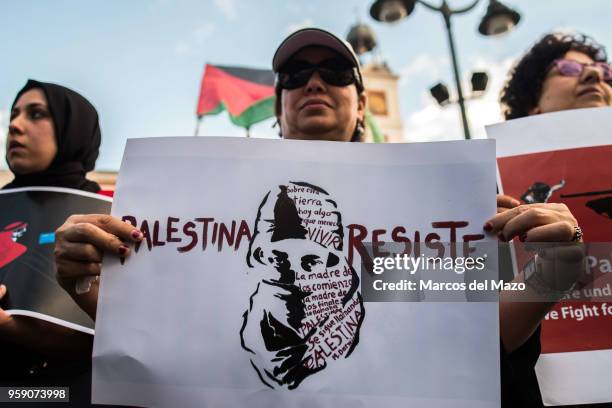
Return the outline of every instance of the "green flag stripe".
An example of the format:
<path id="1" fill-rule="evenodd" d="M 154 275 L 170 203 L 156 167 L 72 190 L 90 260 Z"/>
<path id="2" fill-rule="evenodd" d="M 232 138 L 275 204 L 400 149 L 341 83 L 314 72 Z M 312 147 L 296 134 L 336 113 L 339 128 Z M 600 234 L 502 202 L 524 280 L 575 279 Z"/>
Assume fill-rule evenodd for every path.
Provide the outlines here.
<path id="1" fill-rule="evenodd" d="M 274 96 L 260 100 L 253 104 L 239 115 L 237 116 L 230 115 L 230 121 L 235 125 L 245 128 L 249 128 L 254 124 L 262 121 L 274 116 L 274 105 L 275 97 Z M 214 109 L 201 116 L 214 115 L 218 114 L 227 109 L 226 105 L 221 101 Z"/>
<path id="2" fill-rule="evenodd" d="M 254 124 L 275 116 L 274 108 L 275 102 L 275 96 L 271 96 L 271 97 L 260 100 L 249 107 L 238 116 L 234 116 L 230 115 L 230 119 L 235 125 L 248 128 Z"/>

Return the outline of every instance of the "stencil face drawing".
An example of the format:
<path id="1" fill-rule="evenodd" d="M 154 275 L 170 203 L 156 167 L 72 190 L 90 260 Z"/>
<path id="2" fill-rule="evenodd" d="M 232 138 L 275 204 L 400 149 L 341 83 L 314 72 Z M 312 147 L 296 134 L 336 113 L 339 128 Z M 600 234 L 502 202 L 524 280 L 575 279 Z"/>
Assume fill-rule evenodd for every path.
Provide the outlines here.
<path id="1" fill-rule="evenodd" d="M 359 277 L 343 253 L 343 228 L 341 215 L 328 193 L 319 187 L 303 182 L 290 182 L 267 192 L 259 208 L 247 257 L 249 277 L 253 279 L 254 290 L 249 300 L 249 305 L 243 316 L 243 323 L 240 333 L 242 347 L 249 353 L 250 362 L 260 380 L 270 388 L 295 389 L 308 377 L 348 358 L 354 352 L 359 340 L 359 331 L 365 315 L 362 298 L 359 290 Z"/>

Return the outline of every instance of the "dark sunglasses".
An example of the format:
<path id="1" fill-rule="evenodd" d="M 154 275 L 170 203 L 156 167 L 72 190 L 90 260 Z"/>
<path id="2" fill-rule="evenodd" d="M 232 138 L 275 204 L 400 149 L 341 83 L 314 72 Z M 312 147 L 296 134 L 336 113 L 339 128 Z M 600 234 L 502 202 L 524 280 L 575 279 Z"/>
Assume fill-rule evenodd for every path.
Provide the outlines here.
<path id="1" fill-rule="evenodd" d="M 345 62 L 336 60 L 328 60 L 315 65 L 302 62 L 298 62 L 289 64 L 281 69 L 276 78 L 277 83 L 281 88 L 290 90 L 300 88 L 307 84 L 314 72 L 317 72 L 323 81 L 330 85 L 342 87 L 355 83 L 359 89 L 363 89 L 357 67 L 347 65 Z"/>
<path id="2" fill-rule="evenodd" d="M 603 80 L 607 82 L 612 81 L 612 68 L 610 64 L 606 62 L 596 62 L 587 64 L 585 63 L 581 63 L 577 61 L 568 59 L 558 59 L 553 62 L 549 70 L 556 67 L 558 71 L 561 75 L 566 76 L 575 77 L 580 76 L 586 67 L 591 66 L 595 67 L 601 70 L 603 74 Z"/>

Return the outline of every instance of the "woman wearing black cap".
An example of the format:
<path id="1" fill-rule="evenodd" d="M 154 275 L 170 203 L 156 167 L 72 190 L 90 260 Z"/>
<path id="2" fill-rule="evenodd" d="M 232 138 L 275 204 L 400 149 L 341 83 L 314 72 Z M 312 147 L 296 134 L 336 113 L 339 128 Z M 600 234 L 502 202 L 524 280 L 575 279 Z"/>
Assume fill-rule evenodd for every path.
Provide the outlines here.
<path id="1" fill-rule="evenodd" d="M 365 131 L 364 118 L 367 101 L 359 61 L 352 48 L 348 43 L 323 30 L 310 28 L 298 31 L 283 41 L 273 57 L 273 69 L 277 76 L 275 87 L 276 99 L 275 109 L 282 136 L 288 139 L 346 141 L 360 141 Z"/>
<path id="2" fill-rule="evenodd" d="M 6 143 L 6 161 L 15 178 L 2 189 L 38 186 L 47 186 L 69 188 L 97 193 L 101 190 L 98 184 L 85 178 L 85 174 L 94 168 L 101 139 L 97 111 L 84 97 L 69 89 L 58 85 L 29 80 L 17 95 L 11 108 L 9 128 Z M 75 381 L 86 383 L 93 336 L 43 321 L 19 316 L 13 317 L 0 308 L 0 381 L 4 385 L 38 386 L 43 385 L 72 386 L 72 402 L 78 392 Z M 4 285 L 0 285 L 0 300 L 11 290 Z"/>

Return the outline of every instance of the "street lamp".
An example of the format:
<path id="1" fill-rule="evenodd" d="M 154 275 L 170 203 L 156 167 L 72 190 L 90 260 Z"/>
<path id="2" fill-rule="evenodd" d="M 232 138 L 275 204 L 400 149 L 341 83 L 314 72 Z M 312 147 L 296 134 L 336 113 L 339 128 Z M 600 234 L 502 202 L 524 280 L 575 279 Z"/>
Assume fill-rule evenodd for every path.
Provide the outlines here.
<path id="1" fill-rule="evenodd" d="M 491 0 L 487 9 L 487 11 L 480 24 L 478 30 L 482 35 L 491 36 L 503 34 L 511 30 L 520 20 L 520 14 L 504 5 L 496 0 Z"/>
<path id="2" fill-rule="evenodd" d="M 471 79 L 472 91 L 475 94 L 481 93 L 485 91 L 487 87 L 488 83 L 488 74 L 485 72 L 473 72 Z"/>
<path id="3" fill-rule="evenodd" d="M 473 72 L 471 78 L 471 94 L 465 98 L 466 100 L 475 99 L 482 96 L 488 85 L 488 74 L 485 72 Z M 456 100 L 451 100 L 449 91 L 445 84 L 439 83 L 430 88 L 430 93 L 440 106 L 444 107 L 451 103 L 459 102 Z"/>
<path id="4" fill-rule="evenodd" d="M 449 104 L 450 100 L 450 94 L 447 87 L 443 83 L 439 83 L 430 88 L 430 93 L 434 98 L 440 106 L 445 106 Z"/>
<path id="5" fill-rule="evenodd" d="M 392 0 L 382 1 L 378 0 L 371 6 L 370 13 L 375 20 L 388 23 L 392 23 L 398 21 L 411 13 L 415 6 L 415 0 Z"/>
<path id="6" fill-rule="evenodd" d="M 423 0 L 376 0 L 370 8 L 370 15 L 376 20 L 381 22 L 392 23 L 408 16 L 414 9 L 417 2 L 432 10 L 442 14 L 446 26 L 458 97 L 457 101 L 460 107 L 465 139 L 470 139 L 470 134 L 465 107 L 463 92 L 460 81 L 460 77 L 451 25 L 451 15 L 469 12 L 478 4 L 480 0 L 475 0 L 468 6 L 458 9 L 451 9 L 445 0 L 439 7 L 434 6 Z M 497 35 L 508 31 L 516 25 L 520 19 L 520 14 L 495 0 L 490 0 L 488 9 L 479 26 L 479 31 L 484 35 Z"/>

